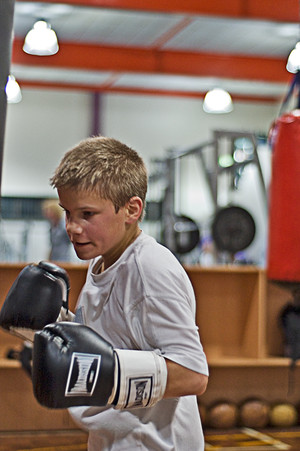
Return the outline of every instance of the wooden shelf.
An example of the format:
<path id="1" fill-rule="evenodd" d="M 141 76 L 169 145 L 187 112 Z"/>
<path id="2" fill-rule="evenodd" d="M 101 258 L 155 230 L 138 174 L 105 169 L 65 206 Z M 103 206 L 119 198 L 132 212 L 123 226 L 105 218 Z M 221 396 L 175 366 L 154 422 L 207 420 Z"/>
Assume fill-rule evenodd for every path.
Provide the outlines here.
<path id="1" fill-rule="evenodd" d="M 291 373 L 290 369 L 291 359 L 283 357 L 283 346 L 282 333 L 279 328 L 278 317 L 280 310 L 289 299 L 289 292 L 268 281 L 264 270 L 253 266 L 239 266 L 229 265 L 224 266 L 205 268 L 198 266 L 185 266 L 194 288 L 197 304 L 196 319 L 204 349 L 207 355 L 210 372 L 209 384 L 206 392 L 201 398 L 201 402 L 208 405 L 221 399 L 225 399 L 238 403 L 250 397 L 260 397 L 269 402 L 288 401 L 298 405 L 300 401 L 300 390 L 290 390 Z M 300 362 L 297 362 L 293 375 L 295 381 L 300 379 Z"/>
<path id="2" fill-rule="evenodd" d="M 207 405 L 220 399 L 227 399 L 238 403 L 248 397 L 255 396 L 271 401 L 286 400 L 296 403 L 300 402 L 300 390 L 289 391 L 290 371 L 290 360 L 283 357 L 282 335 L 278 325 L 278 313 L 289 298 L 289 293 L 278 286 L 267 281 L 265 271 L 254 266 L 243 266 L 227 265 L 214 267 L 184 266 L 194 288 L 197 302 L 196 319 L 204 349 L 207 355 L 210 371 L 210 377 L 207 391 L 201 398 L 202 402 Z M 4 331 L 0 331 L 0 397 L 1 401 L 0 430 L 71 429 L 75 427 L 65 411 L 50 411 L 39 406 L 34 398 L 30 380 L 18 362 L 4 358 L 9 348 L 21 347 L 22 341 Z M 70 298 L 70 309 L 74 310 L 77 298 L 85 280 L 87 265 L 63 264 L 69 274 L 71 283 Z M 11 285 L 25 264 L 0 264 L 0 308 Z M 298 362 L 294 374 L 295 380 L 300 380 L 300 362 Z M 15 418 L 17 404 L 19 418 Z"/>
<path id="3" fill-rule="evenodd" d="M 261 271 L 265 272 L 264 270 L 256 266 L 252 265 L 242 265 L 228 264 L 222 265 L 206 266 L 202 266 L 198 264 L 193 265 L 183 265 L 188 274 L 193 273 L 198 273 L 199 271 L 204 274 L 214 273 L 212 274 L 220 273 L 224 274 L 225 273 L 235 274 L 247 273 L 247 274 L 251 273 L 256 274 Z"/>
<path id="4" fill-rule="evenodd" d="M 197 303 L 196 319 L 200 334 L 208 359 L 233 357 L 263 358 L 267 356 L 266 345 L 266 333 L 265 322 L 266 312 L 265 297 L 266 287 L 264 270 L 251 266 L 231 266 L 204 268 L 197 266 L 186 266 L 185 268 L 190 278 L 195 292 Z"/>
<path id="5" fill-rule="evenodd" d="M 78 429 L 66 409 L 48 409 L 38 404 L 34 397 L 32 389 L 32 384 L 30 378 L 20 366 L 17 361 L 8 363 L 6 360 L 5 364 L 10 366 L 0 367 L 0 396 L 1 400 L 0 419 L 0 431 L 14 431 L 55 430 Z M 11 366 L 14 362 L 15 366 Z"/>
<path id="6" fill-rule="evenodd" d="M 0 358 L 0 369 L 4 369 L 3 368 L 7 369 L 11 368 L 13 369 L 22 367 L 21 366 L 21 364 L 17 361 L 12 359 Z"/>
<path id="7" fill-rule="evenodd" d="M 5 358 L 9 349 L 21 350 L 23 346 L 23 341 L 3 330 L 0 330 L 0 397 L 1 401 L 0 418 L 0 431 L 56 430 L 77 429 L 77 425 L 73 422 L 66 409 L 53 410 L 44 408 L 38 404 L 34 397 L 32 389 L 32 385 L 29 377 L 21 367 L 21 364 L 17 361 Z M 70 304 L 70 309 L 74 311 L 75 305 L 80 291 L 85 280 L 87 267 L 86 265 L 65 263 L 61 265 L 68 271 L 71 285 L 69 302 Z M 28 263 L 0 263 L 0 309 L 11 286 L 19 273 Z"/>
<path id="8" fill-rule="evenodd" d="M 282 368 L 290 367 L 292 361 L 288 358 L 280 357 L 271 357 L 252 359 L 254 358 L 244 358 L 240 357 L 238 358 L 233 358 L 209 359 L 209 365 L 212 369 L 212 367 L 228 367 L 226 368 L 235 367 L 284 367 Z M 300 368 L 300 361 L 295 365 Z"/>

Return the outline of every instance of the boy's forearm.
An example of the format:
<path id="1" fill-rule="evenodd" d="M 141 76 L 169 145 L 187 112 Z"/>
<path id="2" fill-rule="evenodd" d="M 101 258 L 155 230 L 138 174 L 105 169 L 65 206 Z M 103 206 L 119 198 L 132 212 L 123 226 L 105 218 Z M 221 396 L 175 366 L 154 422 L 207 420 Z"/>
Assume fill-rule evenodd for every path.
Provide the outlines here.
<path id="1" fill-rule="evenodd" d="M 170 360 L 166 360 L 168 372 L 167 384 L 164 396 L 164 398 L 170 398 L 182 396 L 194 395 L 201 396 L 205 391 L 207 386 L 208 380 L 208 376 L 191 370 L 184 367 Z"/>

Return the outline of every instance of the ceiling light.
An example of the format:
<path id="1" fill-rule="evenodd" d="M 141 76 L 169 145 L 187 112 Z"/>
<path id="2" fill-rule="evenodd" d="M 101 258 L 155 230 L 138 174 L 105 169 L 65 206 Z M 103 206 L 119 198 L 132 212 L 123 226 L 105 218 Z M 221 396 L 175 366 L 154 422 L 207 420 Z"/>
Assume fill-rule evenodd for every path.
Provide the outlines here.
<path id="1" fill-rule="evenodd" d="M 297 42 L 294 48 L 289 55 L 286 67 L 287 70 L 292 73 L 297 73 L 300 69 L 300 42 Z"/>
<path id="2" fill-rule="evenodd" d="M 215 88 L 207 92 L 204 99 L 203 106 L 203 110 L 208 113 L 213 113 L 217 114 L 224 113 L 230 113 L 233 109 L 232 100 L 230 94 L 226 91 L 219 88 Z"/>
<path id="3" fill-rule="evenodd" d="M 18 103 L 22 100 L 22 96 L 20 87 L 15 78 L 13 75 L 9 75 L 7 83 L 5 89 L 8 103 Z"/>
<path id="4" fill-rule="evenodd" d="M 57 53 L 59 49 L 57 37 L 55 31 L 52 29 L 50 24 L 44 20 L 38 20 L 33 26 L 33 28 L 27 33 L 23 47 L 24 52 L 34 55 L 43 56 L 48 56 L 53 55 Z"/>

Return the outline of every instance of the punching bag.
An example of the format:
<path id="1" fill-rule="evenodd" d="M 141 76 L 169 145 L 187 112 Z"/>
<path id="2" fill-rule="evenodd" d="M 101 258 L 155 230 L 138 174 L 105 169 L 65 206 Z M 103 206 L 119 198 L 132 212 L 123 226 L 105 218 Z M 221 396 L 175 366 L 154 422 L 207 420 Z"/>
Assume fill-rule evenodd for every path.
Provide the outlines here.
<path id="1" fill-rule="evenodd" d="M 8 77 L 10 71 L 11 51 L 13 31 L 13 24 L 15 0 L 0 0 L 0 53 L 1 57 L 0 70 L 0 199 L 1 197 L 1 190 L 2 168 L 3 157 L 4 141 L 6 119 L 7 99 L 5 89 Z"/>
<path id="2" fill-rule="evenodd" d="M 294 111 L 283 114 L 276 120 L 270 132 L 270 136 L 272 152 L 272 172 L 269 195 L 269 210 L 268 243 L 267 268 L 267 275 L 270 280 L 289 283 L 300 282 L 300 111 L 299 106 Z M 296 75 L 294 84 L 299 81 L 299 74 Z"/>

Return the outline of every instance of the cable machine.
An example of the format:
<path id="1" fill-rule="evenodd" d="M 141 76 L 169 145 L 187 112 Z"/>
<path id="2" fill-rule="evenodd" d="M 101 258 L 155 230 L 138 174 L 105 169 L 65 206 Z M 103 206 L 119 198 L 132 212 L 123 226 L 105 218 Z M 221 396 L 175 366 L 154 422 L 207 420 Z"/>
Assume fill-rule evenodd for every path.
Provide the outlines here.
<path id="1" fill-rule="evenodd" d="M 176 193 L 176 172 L 178 167 L 185 158 L 192 155 L 196 155 L 203 172 L 206 184 L 210 193 L 213 206 L 214 216 L 211 227 L 212 236 L 218 251 L 228 252 L 232 259 L 235 253 L 244 249 L 250 245 L 254 238 L 256 229 L 253 217 L 246 209 L 234 204 L 231 199 L 231 193 L 239 189 L 240 181 L 247 166 L 252 165 L 256 166 L 263 202 L 266 213 L 268 208 L 267 193 L 263 174 L 257 150 L 257 135 L 248 132 L 215 130 L 213 136 L 213 140 L 190 148 L 178 149 L 171 149 L 168 156 L 165 160 L 165 170 L 163 174 L 166 181 L 166 186 L 161 206 L 162 242 L 176 254 L 184 254 L 194 249 L 199 242 L 201 234 L 197 223 L 192 219 L 182 215 L 176 211 L 175 201 Z M 225 201 L 221 199 L 226 190 L 228 195 Z"/>

